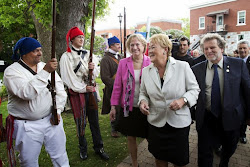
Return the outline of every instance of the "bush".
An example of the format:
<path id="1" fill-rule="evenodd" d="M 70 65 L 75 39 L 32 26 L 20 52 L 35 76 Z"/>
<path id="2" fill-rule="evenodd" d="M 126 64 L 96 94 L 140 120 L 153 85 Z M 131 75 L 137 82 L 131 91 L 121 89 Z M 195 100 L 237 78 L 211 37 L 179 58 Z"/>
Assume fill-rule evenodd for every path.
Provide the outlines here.
<path id="1" fill-rule="evenodd" d="M 0 90 L 0 97 L 3 97 L 8 95 L 7 92 L 7 90 L 5 86 L 3 85 Z"/>

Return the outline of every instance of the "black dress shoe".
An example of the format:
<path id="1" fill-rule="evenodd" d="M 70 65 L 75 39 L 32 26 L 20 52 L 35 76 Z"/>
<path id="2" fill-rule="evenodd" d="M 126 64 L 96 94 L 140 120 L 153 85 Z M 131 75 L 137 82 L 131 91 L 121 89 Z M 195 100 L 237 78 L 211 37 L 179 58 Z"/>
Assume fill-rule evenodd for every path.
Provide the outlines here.
<path id="1" fill-rule="evenodd" d="M 108 154 L 106 153 L 105 152 L 103 148 L 99 149 L 101 150 L 94 152 L 97 154 L 103 159 L 106 160 L 110 159 L 109 158 Z"/>
<path id="2" fill-rule="evenodd" d="M 246 137 L 240 137 L 240 142 L 244 144 L 248 143 L 247 142 L 247 141 Z"/>
<path id="3" fill-rule="evenodd" d="M 88 158 L 87 153 L 88 152 L 80 152 L 80 157 L 82 160 L 86 160 Z"/>

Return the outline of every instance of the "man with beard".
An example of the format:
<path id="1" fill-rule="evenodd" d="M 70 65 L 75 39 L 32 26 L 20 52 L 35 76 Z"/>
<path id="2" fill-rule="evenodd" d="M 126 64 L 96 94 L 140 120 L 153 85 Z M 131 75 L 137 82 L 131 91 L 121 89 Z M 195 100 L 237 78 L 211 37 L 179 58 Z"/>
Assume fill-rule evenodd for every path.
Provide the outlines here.
<path id="1" fill-rule="evenodd" d="M 240 59 L 223 56 L 223 54 L 225 47 L 225 40 L 220 35 L 213 33 L 207 33 L 201 41 L 201 47 L 207 59 L 207 60 L 192 67 L 194 73 L 199 84 L 201 91 L 195 108 L 191 108 L 195 111 L 196 121 L 196 127 L 198 134 L 198 167 L 213 167 L 213 149 L 216 144 L 221 143 L 222 149 L 220 163 L 219 167 L 227 167 L 230 158 L 235 152 L 240 135 L 240 127 L 243 121 L 246 120 L 247 124 L 250 125 L 250 80 L 246 65 L 243 60 Z"/>
<path id="2" fill-rule="evenodd" d="M 190 40 L 186 37 L 184 36 L 180 38 L 179 41 L 179 51 L 176 53 L 172 55 L 176 60 L 184 61 L 188 62 L 191 67 L 193 64 L 193 58 L 189 55 L 187 53 L 189 48 L 190 42 Z"/>

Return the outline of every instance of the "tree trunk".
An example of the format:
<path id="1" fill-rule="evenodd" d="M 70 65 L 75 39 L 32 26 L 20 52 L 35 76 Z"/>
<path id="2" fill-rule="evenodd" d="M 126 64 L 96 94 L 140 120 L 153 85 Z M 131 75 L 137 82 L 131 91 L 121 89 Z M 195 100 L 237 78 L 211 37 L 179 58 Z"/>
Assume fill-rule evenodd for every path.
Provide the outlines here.
<path id="1" fill-rule="evenodd" d="M 38 41 L 41 43 L 42 47 L 43 54 L 42 61 L 46 62 L 50 59 L 51 55 L 51 33 L 50 29 L 46 28 L 41 24 L 41 22 L 40 24 L 38 19 L 36 19 L 35 15 L 32 10 L 31 12 L 30 12 L 35 25 Z"/>
<path id="2" fill-rule="evenodd" d="M 88 5 L 90 2 L 90 0 L 57 0 L 57 9 L 59 9 L 59 11 L 57 11 L 56 20 L 56 56 L 59 62 L 61 56 L 66 50 L 66 35 L 69 29 L 75 26 L 79 27 L 83 32 L 84 31 L 85 25 L 85 23 L 82 18 L 88 15 Z M 35 24 L 37 34 L 39 42 L 42 44 L 43 56 L 43 61 L 46 62 L 50 59 L 51 55 L 51 27 L 47 28 L 43 27 L 38 21 L 35 17 L 33 12 L 31 12 L 32 17 Z"/>
<path id="3" fill-rule="evenodd" d="M 69 29 L 75 26 L 79 27 L 78 28 L 84 32 L 85 26 L 85 22 L 83 22 L 83 17 L 87 16 L 88 12 L 88 5 L 90 2 L 90 0 L 57 0 L 59 12 L 57 14 L 57 19 L 56 48 L 56 53 L 58 60 L 66 50 L 66 35 Z"/>

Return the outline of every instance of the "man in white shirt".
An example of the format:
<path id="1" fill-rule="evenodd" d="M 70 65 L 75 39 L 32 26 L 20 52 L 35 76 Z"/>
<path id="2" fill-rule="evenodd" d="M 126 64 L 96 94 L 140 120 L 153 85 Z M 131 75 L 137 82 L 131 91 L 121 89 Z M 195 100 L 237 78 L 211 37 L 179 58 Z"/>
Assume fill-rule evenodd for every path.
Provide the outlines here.
<path id="1" fill-rule="evenodd" d="M 246 64 L 250 75 L 250 44 L 249 42 L 245 40 L 240 40 L 242 41 L 239 41 L 237 45 L 240 58 L 241 58 Z M 239 141 L 244 144 L 248 143 L 247 142 L 246 133 L 247 126 L 246 123 L 243 123 L 240 129 L 240 137 Z"/>
<path id="2" fill-rule="evenodd" d="M 77 134 L 79 139 L 80 157 L 83 161 L 87 159 L 87 142 L 85 136 L 85 129 L 87 121 L 86 117 L 88 117 L 88 122 L 89 122 L 92 135 L 95 153 L 99 155 L 102 159 L 107 160 L 109 159 L 109 156 L 104 152 L 102 139 L 99 126 L 98 109 L 94 109 L 90 107 L 90 94 L 93 93 L 95 97 L 94 99 L 97 104 L 97 93 L 99 90 L 94 86 L 90 86 L 89 83 L 90 83 L 88 75 L 89 75 L 89 70 L 93 70 L 92 80 L 91 82 L 95 84 L 95 79 L 99 74 L 99 70 L 96 65 L 98 61 L 94 55 L 93 58 L 93 62 L 89 62 L 89 51 L 83 50 L 84 38 L 84 33 L 77 27 L 72 27 L 68 32 L 66 36 L 67 46 L 67 52 L 63 53 L 63 54 L 60 60 L 60 70 L 62 79 L 66 87 L 67 85 L 69 98 L 77 127 Z M 72 47 L 69 46 L 71 41 Z"/>
<path id="3" fill-rule="evenodd" d="M 56 86 L 56 102 L 57 114 L 59 121 L 59 125 L 52 125 L 51 121 L 52 101 L 51 93 L 49 90 L 51 74 L 50 73 L 55 71 L 58 65 L 57 61 L 55 58 L 48 61 L 46 64 L 41 61 L 42 54 L 41 45 L 37 40 L 29 37 L 24 37 L 17 42 L 13 50 L 14 53 L 12 57 L 13 60 L 18 61 L 9 66 L 4 73 L 4 83 L 8 92 L 8 109 L 9 115 L 6 124 L 11 127 L 7 127 L 10 131 L 14 129 L 13 133 L 8 133 L 8 146 L 12 146 L 11 138 L 15 139 L 15 149 L 20 153 L 19 156 L 20 165 L 24 167 L 38 167 L 38 159 L 43 143 L 51 159 L 54 167 L 60 166 L 67 167 L 69 166 L 68 156 L 66 150 L 66 138 L 63 126 L 63 122 L 61 116 L 61 112 L 63 111 L 66 101 L 67 95 L 64 89 L 62 81 L 57 73 L 55 78 Z M 13 158 L 13 153 L 8 155 Z"/>

